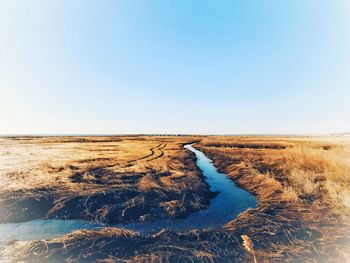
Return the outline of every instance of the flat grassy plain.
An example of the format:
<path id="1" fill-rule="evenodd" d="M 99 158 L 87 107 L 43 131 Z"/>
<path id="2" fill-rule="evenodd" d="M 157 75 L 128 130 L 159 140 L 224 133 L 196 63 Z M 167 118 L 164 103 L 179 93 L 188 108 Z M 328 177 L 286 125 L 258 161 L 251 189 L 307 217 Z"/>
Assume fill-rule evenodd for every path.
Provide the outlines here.
<path id="1" fill-rule="evenodd" d="M 206 208 L 212 195 L 209 190 L 207 183 L 201 178 L 192 153 L 183 150 L 183 143 L 190 142 L 192 138 L 146 137 L 15 137 L 0 139 L 0 212 L 1 216 L 0 223 L 9 223 L 26 221 L 41 218 L 82 219 L 107 223 L 118 223 L 149 220 L 162 217 L 182 217 L 193 211 Z"/>
<path id="2" fill-rule="evenodd" d="M 350 140 L 347 136 L 333 137 L 204 136 L 138 136 L 134 137 L 74 137 L 2 138 L 0 145 L 1 178 L 0 203 L 1 222 L 17 222 L 40 218 L 52 218 L 83 219 L 110 223 L 149 220 L 165 217 L 183 217 L 196 210 L 205 209 L 213 196 L 195 164 L 195 156 L 181 146 L 186 143 L 195 142 L 193 146 L 203 152 L 212 160 L 219 171 L 224 173 L 238 185 L 258 197 L 258 206 L 242 213 L 235 219 L 220 228 L 179 232 L 164 230 L 152 235 L 144 236 L 136 232 L 112 227 L 101 230 L 81 230 L 53 240 L 39 241 L 12 241 L 1 245 L 0 258 L 6 262 L 231 262 L 253 262 L 254 258 L 259 262 L 347 262 L 350 258 Z M 38 209 L 34 214 L 30 209 Z"/>

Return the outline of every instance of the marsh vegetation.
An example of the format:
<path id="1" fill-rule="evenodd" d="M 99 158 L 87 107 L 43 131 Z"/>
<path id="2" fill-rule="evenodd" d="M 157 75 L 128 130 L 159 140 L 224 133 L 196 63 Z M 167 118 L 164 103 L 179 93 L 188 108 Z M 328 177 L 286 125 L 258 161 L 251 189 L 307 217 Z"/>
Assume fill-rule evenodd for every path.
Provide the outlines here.
<path id="1" fill-rule="evenodd" d="M 258 200 L 257 207 L 246 211 L 222 227 L 201 230 L 179 231 L 164 230 L 146 236 L 134 231 L 112 227 L 96 230 L 80 230 L 52 240 L 22 241 L 13 240 L 1 244 L 0 257 L 5 262 L 31 261 L 40 262 L 153 262 L 253 262 L 254 258 L 258 262 L 344 262 L 350 258 L 350 187 L 350 142 L 347 137 L 245 137 L 219 136 L 145 137 L 79 137 L 1 138 L 1 177 L 0 206 L 3 223 L 25 221 L 40 218 L 80 219 L 110 223 L 185 217 L 194 211 L 205 210 L 214 196 L 195 163 L 195 155 L 182 148 L 185 143 L 195 142 L 194 146 L 214 161 L 214 165 L 238 185 L 256 196 Z"/>
<path id="2" fill-rule="evenodd" d="M 61 138 L 51 137 L 42 138 L 1 138 L 1 170 L 0 203 L 1 223 L 19 222 L 42 218 L 81 219 L 107 223 L 116 223 L 149 220 L 162 217 L 183 217 L 193 211 L 206 208 L 212 195 L 207 184 L 200 178 L 194 155 L 182 149 L 183 144 L 191 139 L 172 138 L 122 137 L 65 137 Z"/>

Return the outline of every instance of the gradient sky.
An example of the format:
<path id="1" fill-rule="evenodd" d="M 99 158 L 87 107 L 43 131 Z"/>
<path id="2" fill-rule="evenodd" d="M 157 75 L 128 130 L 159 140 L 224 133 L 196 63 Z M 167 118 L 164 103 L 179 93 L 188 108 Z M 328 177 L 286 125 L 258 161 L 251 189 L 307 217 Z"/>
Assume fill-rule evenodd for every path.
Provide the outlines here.
<path id="1" fill-rule="evenodd" d="M 201 134 L 282 133 L 319 133 L 350 132 L 350 1 L 331 0 L 235 0 L 118 0 L 105 1 L 73 0 L 0 0 L 0 134 L 51 134 L 67 133 L 74 134 L 97 133 L 197 133 Z"/>

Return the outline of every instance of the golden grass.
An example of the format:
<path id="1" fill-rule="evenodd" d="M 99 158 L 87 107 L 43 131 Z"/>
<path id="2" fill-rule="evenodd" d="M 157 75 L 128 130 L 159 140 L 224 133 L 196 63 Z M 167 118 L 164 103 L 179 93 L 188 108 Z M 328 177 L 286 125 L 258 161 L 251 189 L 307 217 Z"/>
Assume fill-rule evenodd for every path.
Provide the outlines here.
<path id="1" fill-rule="evenodd" d="M 331 141 L 327 141 L 325 145 L 321 143 L 302 143 L 286 150 L 283 156 L 286 163 L 286 167 L 289 171 L 289 176 L 290 184 L 293 189 L 299 196 L 303 195 L 312 196 L 318 196 L 317 201 L 328 201 L 333 204 L 343 205 L 350 209 L 349 201 L 350 197 L 350 145 L 348 144 L 341 145 L 335 144 L 331 144 Z"/>
<path id="2" fill-rule="evenodd" d="M 210 199 L 208 186 L 200 176 L 193 154 L 183 148 L 183 144 L 193 141 L 194 137 L 138 136 L 114 136 L 110 137 L 24 137 L 0 138 L 0 212 L 6 214 L 5 222 L 28 220 L 32 219 L 35 215 L 27 216 L 20 216 L 23 201 L 28 214 L 33 207 L 43 207 L 38 217 L 53 216 L 67 216 L 92 220 L 118 222 L 118 220 L 141 220 L 150 217 L 149 212 L 158 209 L 158 217 L 162 214 L 161 208 L 170 216 L 175 217 L 194 209 L 205 208 Z M 199 204 L 177 202 L 190 193 L 198 196 Z M 81 210 L 79 215 L 75 214 L 75 207 Z M 117 213 L 116 206 L 121 212 L 121 219 Z M 44 210 L 53 202 L 48 212 Z M 143 208 L 150 211 L 140 211 L 139 206 Z M 207 196 L 201 196 L 205 191 Z M 42 199 L 45 205 L 38 201 Z M 30 207 L 26 204 L 30 202 Z"/>
<path id="3" fill-rule="evenodd" d="M 89 248 L 88 255 L 94 255 L 96 247 L 107 255 L 100 254 L 101 262 L 173 262 L 236 262 L 334 262 L 347 262 L 350 257 L 350 139 L 346 137 L 271 137 L 243 136 L 239 137 L 219 136 L 211 137 L 199 137 L 201 141 L 194 145 L 206 154 L 220 171 L 225 173 L 240 186 L 256 195 L 258 199 L 258 207 L 244 212 L 221 229 L 177 233 L 169 231 L 162 231 L 149 237 L 143 237 L 133 233 L 111 235 L 97 231 L 78 232 L 50 243 L 50 250 L 42 243 L 33 250 L 23 247 L 27 252 L 17 258 L 44 252 L 57 253 L 67 258 L 75 255 L 73 250 L 67 255 L 60 246 L 67 241 L 73 246 L 79 246 L 82 254 Z M 195 138 L 146 138 L 121 138 L 116 142 L 68 142 L 76 147 L 69 155 L 70 150 L 61 145 L 58 155 L 62 155 L 62 150 L 67 155 L 57 160 L 39 159 L 42 166 L 29 165 L 30 169 L 41 171 L 44 166 L 46 175 L 53 176 L 50 180 L 39 175 L 38 185 L 56 184 L 55 176 L 68 175 L 56 180 L 72 189 L 94 189 L 98 186 L 107 187 L 96 183 L 96 178 L 89 167 L 97 168 L 101 166 L 114 172 L 121 171 L 126 175 L 120 187 L 117 183 L 111 185 L 120 191 L 128 184 L 145 194 L 149 191 L 161 192 L 163 188 L 177 191 L 188 188 L 200 191 L 201 187 L 193 162 L 182 148 L 182 143 Z M 162 200 L 158 205 L 171 216 L 177 213 L 180 199 L 174 200 Z M 20 182 L 26 178 L 27 167 L 11 170 L 12 163 L 2 175 L 11 176 Z M 84 180 L 73 183 L 70 178 L 77 171 L 81 173 Z M 2 149 L 3 156 L 12 155 L 17 152 L 7 146 Z M 129 201 L 129 207 L 137 206 L 142 200 L 136 198 Z M 19 248 L 21 241 L 5 249 L 13 252 Z M 62 143 L 57 141 L 44 142 L 40 147 Z M 26 242 L 26 246 L 39 245 L 34 242 Z M 91 155 L 83 153 L 86 149 L 93 150 Z M 79 147 L 79 154 L 73 155 Z M 141 175 L 135 180 L 136 173 Z M 136 151 L 130 152 L 131 147 Z"/>
<path id="4" fill-rule="evenodd" d="M 335 205 L 341 205 L 349 208 L 350 192 L 350 139 L 346 137 L 287 137 L 283 138 L 273 137 L 224 137 L 207 138 L 202 140 L 203 150 L 211 153 L 219 152 L 223 158 L 228 158 L 232 163 L 225 167 L 225 171 L 234 177 L 245 174 L 245 177 L 254 176 L 255 181 L 261 182 L 247 187 L 254 192 L 253 186 L 261 188 L 260 194 L 262 201 L 271 198 L 280 192 L 279 198 L 286 200 L 295 202 L 300 201 L 305 201 L 309 198 L 308 202 L 329 202 Z"/>
<path id="5" fill-rule="evenodd" d="M 244 212 L 235 220 L 226 225 L 226 229 L 236 232 L 243 231 L 261 248 L 256 250 L 258 262 L 271 260 L 278 262 L 290 261 L 311 262 L 343 262 L 350 259 L 350 137 L 235 137 L 220 136 L 203 138 L 196 146 L 211 158 L 219 169 L 227 174 L 239 185 L 257 196 L 259 203 L 257 209 Z"/>
<path id="6" fill-rule="evenodd" d="M 185 175 L 181 161 L 182 150 L 181 146 L 184 140 L 176 139 L 170 140 L 166 138 L 160 140 L 151 137 L 138 139 L 125 137 L 96 137 L 88 138 L 80 137 L 76 138 L 58 137 L 45 137 L 41 138 L 11 138 L 0 138 L 0 194 L 20 190 L 28 190 L 41 188 L 62 187 L 67 189 L 80 191 L 84 187 L 92 189 L 97 185 L 93 175 L 89 171 L 100 168 L 106 168 L 108 171 L 128 175 L 137 174 L 145 174 L 140 181 L 135 180 L 136 186 L 144 190 L 163 186 L 162 182 L 168 187 L 175 186 L 170 177 L 179 177 Z M 170 173 L 157 182 L 150 171 L 153 170 L 159 173 Z M 79 172 L 83 176 L 79 183 L 71 181 L 71 176 Z M 113 185 L 115 186 L 127 183 L 121 180 Z M 156 149 L 162 143 L 163 149 Z"/>

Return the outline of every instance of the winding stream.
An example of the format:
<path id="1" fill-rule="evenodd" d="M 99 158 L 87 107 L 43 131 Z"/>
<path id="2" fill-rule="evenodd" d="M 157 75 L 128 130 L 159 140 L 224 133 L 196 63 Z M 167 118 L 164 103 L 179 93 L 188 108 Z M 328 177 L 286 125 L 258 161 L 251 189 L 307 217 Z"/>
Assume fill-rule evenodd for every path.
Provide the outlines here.
<path id="1" fill-rule="evenodd" d="M 211 200 L 207 209 L 195 212 L 182 219 L 161 219 L 149 222 L 141 222 L 112 225 L 113 226 L 126 228 L 137 231 L 143 234 L 146 234 L 158 231 L 164 228 L 182 231 L 182 230 L 201 229 L 221 226 L 233 219 L 240 213 L 249 208 L 254 208 L 256 205 L 256 198 L 248 192 L 236 186 L 234 182 L 226 177 L 226 175 L 218 173 L 211 160 L 190 145 L 184 145 L 185 148 L 195 153 L 197 160 L 197 166 L 201 169 L 204 176 L 210 187 L 210 190 L 214 192 L 218 191 L 219 193 L 216 197 Z M 14 239 L 21 240 L 27 240 L 50 239 L 70 233 L 75 230 L 84 229 L 98 229 L 112 226 L 109 225 L 79 220 L 42 219 L 19 223 L 0 224 L 0 241 L 6 241 Z"/>

